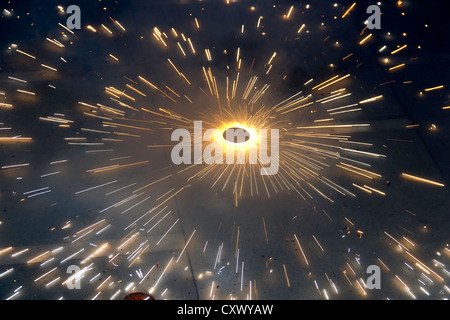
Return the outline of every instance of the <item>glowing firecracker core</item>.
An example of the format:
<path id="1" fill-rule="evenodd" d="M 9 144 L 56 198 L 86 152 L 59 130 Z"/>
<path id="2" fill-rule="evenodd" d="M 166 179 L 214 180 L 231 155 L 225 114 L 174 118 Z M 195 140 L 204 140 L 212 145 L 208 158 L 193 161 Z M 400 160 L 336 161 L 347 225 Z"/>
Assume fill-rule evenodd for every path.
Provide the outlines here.
<path id="1" fill-rule="evenodd" d="M 223 133 L 223 138 L 227 141 L 233 143 L 239 144 L 240 143 L 245 143 L 250 140 L 250 132 L 243 128 L 239 127 L 233 127 L 226 129 Z"/>

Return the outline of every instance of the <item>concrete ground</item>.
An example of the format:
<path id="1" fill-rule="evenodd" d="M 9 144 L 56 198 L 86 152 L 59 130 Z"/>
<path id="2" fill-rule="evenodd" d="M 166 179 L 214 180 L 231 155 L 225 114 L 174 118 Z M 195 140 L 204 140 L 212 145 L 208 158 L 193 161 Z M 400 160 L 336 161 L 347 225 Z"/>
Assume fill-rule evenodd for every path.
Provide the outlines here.
<path id="1" fill-rule="evenodd" d="M 449 72 L 448 29 L 443 21 L 443 4 L 429 5 L 404 0 L 401 5 L 382 2 L 381 30 L 364 29 L 366 3 L 360 2 L 346 15 L 351 3 L 320 1 L 308 4 L 289 1 L 153 1 L 80 1 L 82 29 L 71 32 L 64 28 L 68 14 L 61 12 L 72 3 L 66 1 L 36 5 L 30 0 L 3 5 L 0 22 L 0 137 L 32 137 L 32 142 L 0 141 L 0 299 L 120 299 L 130 292 L 150 292 L 156 299 L 183 300 L 235 299 L 292 300 L 341 299 L 446 299 L 449 295 L 448 247 L 450 162 L 448 135 L 450 115 L 448 86 Z M 223 167 L 204 177 L 191 177 L 201 169 L 173 165 L 168 147 L 150 147 L 170 143 L 170 133 L 180 122 L 151 112 L 163 114 L 167 108 L 188 119 L 218 115 L 217 100 L 211 95 L 201 67 L 211 67 L 221 92 L 226 89 L 226 77 L 236 80 L 238 47 L 242 61 L 237 102 L 244 93 L 251 76 L 259 76 L 252 93 L 271 84 L 257 106 L 275 106 L 301 90 L 311 104 L 283 115 L 288 133 L 341 135 L 339 141 L 320 137 L 284 136 L 287 145 L 299 139 L 345 158 L 336 158 L 306 150 L 304 155 L 324 163 L 319 175 L 334 182 L 352 193 L 339 192 L 315 178 L 302 180 L 291 170 L 290 180 L 305 189 L 268 186 L 268 197 L 261 179 L 257 196 L 247 175 L 237 207 L 233 193 L 234 175 L 224 188 L 226 174 L 217 182 Z M 373 280 L 366 271 L 372 264 L 380 268 L 380 289 L 367 287 Z M 342 168 L 341 161 L 378 174 L 367 177 Z M 334 76 L 349 76 L 321 91 L 313 88 Z M 370 123 L 370 127 L 310 128 L 319 125 L 341 125 Z M 166 34 L 167 48 L 154 36 L 154 26 Z M 334 114 L 347 104 L 362 110 Z M 77 282 L 70 278 L 69 265 L 80 271 Z M 140 75 L 166 93 L 162 95 L 139 78 Z M 121 89 L 113 94 L 105 92 L 106 87 Z M 193 41 L 195 53 L 181 34 Z M 333 96 L 341 89 L 349 96 Z M 213 60 L 208 61 L 205 49 L 209 49 Z"/>

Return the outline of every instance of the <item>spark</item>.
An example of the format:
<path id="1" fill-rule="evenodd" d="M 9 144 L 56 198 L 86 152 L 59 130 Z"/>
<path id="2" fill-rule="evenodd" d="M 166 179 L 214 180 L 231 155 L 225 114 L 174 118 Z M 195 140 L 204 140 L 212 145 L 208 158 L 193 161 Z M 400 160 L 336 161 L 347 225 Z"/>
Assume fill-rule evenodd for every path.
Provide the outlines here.
<path id="1" fill-rule="evenodd" d="M 441 187 L 445 187 L 445 185 L 441 183 L 430 180 L 423 178 L 408 174 L 404 173 L 401 174 L 401 175 L 406 178 L 412 180 L 426 183 L 434 185 Z"/>

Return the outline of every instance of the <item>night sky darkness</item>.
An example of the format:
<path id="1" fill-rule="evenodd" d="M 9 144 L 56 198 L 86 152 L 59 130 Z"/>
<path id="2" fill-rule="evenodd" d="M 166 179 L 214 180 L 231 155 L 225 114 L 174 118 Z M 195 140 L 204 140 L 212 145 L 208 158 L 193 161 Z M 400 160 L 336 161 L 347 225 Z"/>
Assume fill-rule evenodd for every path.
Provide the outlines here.
<path id="1" fill-rule="evenodd" d="M 263 299 L 268 300 L 378 299 L 447 299 L 449 295 L 449 205 L 450 161 L 449 34 L 443 1 L 381 1 L 381 29 L 369 29 L 366 25 L 368 1 L 286 1 L 166 0 L 104 1 L 76 1 L 81 10 L 81 30 L 68 30 L 66 8 L 75 1 L 13 1 L 0 7 L 0 299 L 77 299 L 120 300 L 132 291 L 149 293 L 159 300 Z M 194 121 L 203 121 L 203 128 L 227 129 L 236 125 L 252 129 L 276 129 L 280 130 L 279 172 L 271 177 L 259 175 L 260 164 L 173 164 L 171 133 L 180 127 L 194 133 Z M 381 289 L 367 288 L 368 266 L 379 266 Z M 67 272 L 72 265 L 79 273 Z"/>

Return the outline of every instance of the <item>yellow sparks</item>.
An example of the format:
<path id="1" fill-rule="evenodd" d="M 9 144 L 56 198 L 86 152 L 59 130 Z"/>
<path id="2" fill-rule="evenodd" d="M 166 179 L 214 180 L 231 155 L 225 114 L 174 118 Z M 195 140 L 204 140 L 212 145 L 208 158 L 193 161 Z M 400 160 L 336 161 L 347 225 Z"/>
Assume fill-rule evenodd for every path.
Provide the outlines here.
<path id="1" fill-rule="evenodd" d="M 403 63 L 398 65 L 397 65 L 393 67 L 389 68 L 389 71 L 391 71 L 405 66 L 407 64 Z"/>
<path id="2" fill-rule="evenodd" d="M 356 4 L 356 2 L 352 4 L 342 16 L 342 18 L 345 18 L 355 6 Z"/>
<path id="3" fill-rule="evenodd" d="M 393 55 L 406 48 L 407 46 L 408 45 L 403 45 L 403 46 L 391 52 L 391 55 Z"/>
<path id="4" fill-rule="evenodd" d="M 94 32 L 98 32 L 97 31 L 96 29 L 89 25 L 86 27 L 86 28 Z"/>
<path id="5" fill-rule="evenodd" d="M 368 35 L 363 39 L 358 43 L 361 45 L 367 41 L 371 36 L 372 38 L 372 33 Z"/>
<path id="6" fill-rule="evenodd" d="M 33 59 L 37 59 L 35 58 L 37 57 L 33 56 L 32 55 L 18 49 L 16 49 L 16 52 L 18 52 Z"/>
<path id="7" fill-rule="evenodd" d="M 291 6 L 288 12 L 285 16 L 286 19 L 289 19 L 291 15 L 294 8 L 294 6 Z"/>
<path id="8" fill-rule="evenodd" d="M 443 187 L 445 187 L 445 185 L 441 183 L 426 179 L 419 177 L 404 173 L 402 173 L 402 176 L 408 179 L 409 179 L 421 182 L 427 183 L 438 186 Z"/>
<path id="9" fill-rule="evenodd" d="M 438 86 L 433 87 L 429 88 L 423 90 L 426 92 L 427 92 L 435 90 L 443 89 L 444 87 L 443 85 L 440 85 Z"/>

